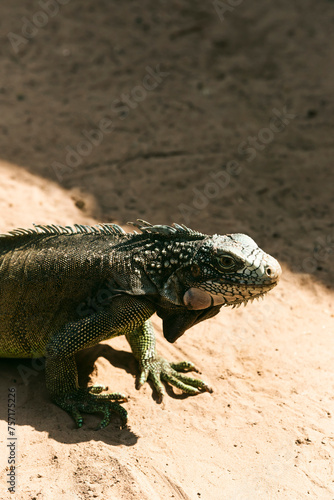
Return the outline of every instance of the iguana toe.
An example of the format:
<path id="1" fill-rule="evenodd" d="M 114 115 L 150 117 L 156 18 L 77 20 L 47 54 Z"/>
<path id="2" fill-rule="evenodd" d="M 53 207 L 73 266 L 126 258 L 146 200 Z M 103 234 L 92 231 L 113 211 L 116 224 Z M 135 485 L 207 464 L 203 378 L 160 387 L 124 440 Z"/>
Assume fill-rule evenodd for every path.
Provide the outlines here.
<path id="1" fill-rule="evenodd" d="M 212 393 L 213 389 L 205 382 L 202 380 L 191 377 L 185 376 L 179 373 L 175 373 L 165 378 L 167 381 L 179 388 L 184 392 L 190 394 L 196 394 L 200 392 L 208 392 Z"/>
<path id="2" fill-rule="evenodd" d="M 161 402 L 165 393 L 165 390 L 162 381 L 166 382 L 180 389 L 185 393 L 193 395 L 203 392 L 212 392 L 212 388 L 202 380 L 183 375 L 180 371 L 197 371 L 193 364 L 187 361 L 176 363 L 171 363 L 163 358 L 156 358 L 146 362 L 146 366 L 142 371 L 139 380 L 139 388 L 148 378 L 152 381 L 155 388 L 158 393 L 158 401 Z"/>
<path id="3" fill-rule="evenodd" d="M 82 427 L 84 421 L 81 413 L 103 413 L 103 418 L 96 430 L 104 428 L 110 423 L 112 414 L 115 413 L 120 417 L 123 429 L 127 423 L 127 412 L 118 402 L 127 402 L 127 397 L 120 393 L 105 394 L 103 395 L 99 394 L 108 388 L 101 386 L 93 386 L 85 389 L 79 389 L 73 393 L 60 396 L 54 399 L 55 403 L 70 414 L 74 420 L 78 428 Z"/>
<path id="4" fill-rule="evenodd" d="M 183 362 L 174 363 L 170 363 L 170 366 L 175 370 L 179 372 L 184 372 L 193 371 L 199 373 L 199 371 L 192 362 L 187 361 L 183 361 Z"/>

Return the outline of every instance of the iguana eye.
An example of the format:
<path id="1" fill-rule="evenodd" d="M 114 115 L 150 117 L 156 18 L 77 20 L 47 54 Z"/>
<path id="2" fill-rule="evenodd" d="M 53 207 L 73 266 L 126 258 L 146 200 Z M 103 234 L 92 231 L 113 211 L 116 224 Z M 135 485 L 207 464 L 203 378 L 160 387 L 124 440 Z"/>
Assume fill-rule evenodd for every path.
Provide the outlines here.
<path id="1" fill-rule="evenodd" d="M 229 270 L 235 266 L 235 261 L 231 256 L 227 255 L 222 255 L 218 257 L 218 261 L 221 267 L 226 270 Z"/>

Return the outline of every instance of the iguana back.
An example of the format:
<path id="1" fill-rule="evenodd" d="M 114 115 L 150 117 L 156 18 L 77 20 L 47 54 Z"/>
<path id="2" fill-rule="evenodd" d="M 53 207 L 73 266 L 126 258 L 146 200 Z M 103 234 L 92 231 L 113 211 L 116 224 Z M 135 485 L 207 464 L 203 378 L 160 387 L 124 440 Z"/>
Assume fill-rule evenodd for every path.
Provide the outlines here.
<path id="1" fill-rule="evenodd" d="M 0 357 L 28 357 L 45 355 L 45 347 L 54 333 L 69 321 L 74 321 L 82 316 L 80 305 L 86 304 L 90 297 L 94 297 L 106 282 L 110 286 L 113 245 L 119 241 L 122 233 L 117 233 L 112 225 L 101 225 L 95 233 L 90 227 L 79 226 L 68 228 L 37 226 L 35 231 L 15 232 L 0 236 Z"/>

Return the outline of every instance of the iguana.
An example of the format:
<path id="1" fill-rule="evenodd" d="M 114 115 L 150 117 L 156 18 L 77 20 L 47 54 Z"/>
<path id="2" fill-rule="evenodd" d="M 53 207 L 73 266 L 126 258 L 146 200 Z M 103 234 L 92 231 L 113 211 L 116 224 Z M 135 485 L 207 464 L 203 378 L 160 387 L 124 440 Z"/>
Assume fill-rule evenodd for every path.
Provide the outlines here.
<path id="1" fill-rule="evenodd" d="M 0 236 L 0 357 L 46 357 L 46 385 L 53 401 L 73 417 L 78 428 L 84 423 L 81 413 L 102 412 L 103 418 L 98 428 L 109 425 L 113 411 L 119 415 L 124 426 L 127 420 L 127 411 L 118 403 L 127 401 L 121 393 L 99 394 L 107 388 L 102 385 L 79 389 L 75 353 L 110 338 L 125 335 L 139 364 L 140 373 L 137 383 L 139 388 L 150 378 L 161 400 L 165 392 L 163 382 L 168 382 L 190 395 L 212 390 L 204 381 L 184 375 L 180 372 L 197 371 L 191 362 L 170 363 L 156 354 L 155 335 L 149 318 L 156 312 L 163 321 L 163 333 L 168 342 L 173 342 L 192 326 L 217 314 L 222 306 L 236 306 L 265 294 L 277 284 L 281 271 L 279 263 L 272 257 L 262 251 L 250 237 L 243 234 L 233 234 L 209 236 L 180 225 L 152 225 L 139 219 L 134 225 L 142 231 L 127 233 L 119 226 L 114 224 L 61 226 L 57 225 L 34 225 L 34 229 L 17 229 Z"/>

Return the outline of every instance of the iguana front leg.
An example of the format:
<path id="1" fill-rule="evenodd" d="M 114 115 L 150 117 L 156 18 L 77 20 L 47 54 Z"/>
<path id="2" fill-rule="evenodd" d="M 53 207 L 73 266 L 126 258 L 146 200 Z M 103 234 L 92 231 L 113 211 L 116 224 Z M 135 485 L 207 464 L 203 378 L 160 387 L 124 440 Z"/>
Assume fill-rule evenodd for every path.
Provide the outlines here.
<path id="1" fill-rule="evenodd" d="M 177 363 L 169 362 L 161 357 L 157 356 L 154 329 L 149 319 L 140 326 L 125 334 L 135 357 L 139 361 L 140 373 L 137 383 L 138 390 L 149 378 L 152 382 L 158 394 L 158 401 L 161 402 L 165 393 L 165 389 L 162 381 L 167 382 L 186 393 L 194 395 L 204 391 L 211 392 L 213 391 L 204 381 L 183 375 L 179 372 L 198 371 L 192 363 L 187 361 Z"/>
<path id="2" fill-rule="evenodd" d="M 117 403 L 127 401 L 126 397 L 120 393 L 100 394 L 106 388 L 102 386 L 95 386 L 88 388 L 79 388 L 77 370 L 74 354 L 83 349 L 94 346 L 100 341 L 124 334 L 135 326 L 140 325 L 153 314 L 154 310 L 151 304 L 127 295 L 123 295 L 113 298 L 109 304 L 100 312 L 67 324 L 53 336 L 51 341 L 46 347 L 46 384 L 54 402 L 70 414 L 75 420 L 77 427 L 81 427 L 83 423 L 82 413 L 94 413 L 99 412 L 103 414 L 103 419 L 98 428 L 102 428 L 110 424 L 111 414 L 116 412 L 121 419 L 123 428 L 127 423 L 127 411 Z"/>

